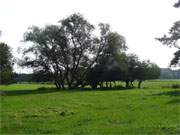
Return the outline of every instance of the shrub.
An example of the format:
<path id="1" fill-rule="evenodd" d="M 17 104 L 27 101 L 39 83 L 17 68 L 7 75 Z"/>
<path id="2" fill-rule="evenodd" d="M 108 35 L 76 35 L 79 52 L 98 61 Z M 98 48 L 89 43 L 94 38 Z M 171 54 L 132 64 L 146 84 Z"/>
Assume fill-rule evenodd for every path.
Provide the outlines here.
<path id="1" fill-rule="evenodd" d="M 174 84 L 170 87 L 173 88 L 180 88 L 180 84 Z"/>

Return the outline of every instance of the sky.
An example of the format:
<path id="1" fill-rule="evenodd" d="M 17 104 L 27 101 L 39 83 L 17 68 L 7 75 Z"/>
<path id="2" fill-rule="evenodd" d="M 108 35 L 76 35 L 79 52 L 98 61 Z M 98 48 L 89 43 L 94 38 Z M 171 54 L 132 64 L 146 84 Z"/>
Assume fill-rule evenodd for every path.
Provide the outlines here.
<path id="1" fill-rule="evenodd" d="M 27 31 L 28 27 L 35 25 L 41 27 L 50 24 L 57 24 L 58 21 L 74 13 L 81 13 L 88 21 L 96 26 L 101 22 L 110 24 L 112 31 L 115 31 L 122 35 L 126 38 L 127 45 L 129 49 L 128 52 L 137 54 L 141 59 L 148 59 L 155 63 L 161 67 L 164 68 L 168 67 L 169 63 L 173 56 L 175 49 L 164 46 L 158 41 L 155 40 L 156 37 L 160 37 L 166 34 L 175 21 L 178 21 L 180 18 L 180 8 L 174 8 L 173 4 L 177 2 L 177 0 L 0 0 L 0 30 L 3 32 L 0 38 L 0 42 L 4 42 L 8 44 L 12 48 L 13 54 L 16 58 L 21 58 L 21 55 L 17 51 L 18 47 L 26 47 L 26 43 L 22 43 L 23 37 L 23 33 Z M 30 70 L 21 68 L 16 65 L 14 71 L 21 73 L 31 72 Z"/>

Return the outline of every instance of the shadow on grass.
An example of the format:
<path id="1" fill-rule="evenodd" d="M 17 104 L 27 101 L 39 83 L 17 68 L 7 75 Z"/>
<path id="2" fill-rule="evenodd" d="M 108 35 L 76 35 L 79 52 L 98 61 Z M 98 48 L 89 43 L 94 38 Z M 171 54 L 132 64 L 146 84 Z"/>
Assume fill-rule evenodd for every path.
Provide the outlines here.
<path id="1" fill-rule="evenodd" d="M 66 92 L 80 92 L 95 91 L 104 91 L 119 90 L 117 91 L 124 90 L 130 90 L 134 88 L 117 87 L 115 88 L 98 88 L 94 89 L 90 88 L 84 88 L 68 89 L 64 89 L 50 88 L 42 87 L 40 88 L 39 88 L 35 90 L 14 90 L 4 91 L 0 91 L 0 95 L 5 96 L 18 96 L 22 95 L 35 94 L 43 94 L 57 92 L 63 91 Z"/>
<path id="2" fill-rule="evenodd" d="M 172 100 L 166 103 L 169 104 L 179 104 L 180 103 L 180 99 L 176 99 Z"/>
<path id="3" fill-rule="evenodd" d="M 174 91 L 163 92 L 151 95 L 154 96 L 164 96 L 162 95 L 169 96 L 180 96 L 180 91 L 178 90 L 172 90 Z"/>
<path id="4" fill-rule="evenodd" d="M 111 90 L 116 91 L 117 90 L 118 91 L 127 90 L 131 90 L 135 88 L 133 87 L 131 87 L 127 88 L 122 86 L 119 86 L 115 87 L 108 87 L 94 88 L 94 89 L 89 87 L 87 88 L 82 88 L 78 87 L 80 88 L 68 89 L 64 91 L 77 92 L 82 91 L 80 92 L 85 91 L 83 92 L 90 91 L 113 91 Z"/>
<path id="5" fill-rule="evenodd" d="M 21 95 L 34 94 L 42 94 L 55 92 L 59 91 L 59 89 L 51 88 L 40 88 L 36 90 L 17 90 L 5 91 L 1 91 L 0 95 L 5 96 L 17 96 Z"/>

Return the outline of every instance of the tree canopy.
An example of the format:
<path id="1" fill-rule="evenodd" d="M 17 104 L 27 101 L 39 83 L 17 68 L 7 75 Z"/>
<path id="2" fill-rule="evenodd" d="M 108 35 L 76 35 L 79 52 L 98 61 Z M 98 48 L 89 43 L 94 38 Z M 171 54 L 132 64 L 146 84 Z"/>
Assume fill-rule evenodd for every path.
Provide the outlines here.
<path id="1" fill-rule="evenodd" d="M 108 43 L 107 37 L 110 32 L 109 25 L 105 24 L 99 24 L 100 36 L 98 37 L 93 34 L 95 27 L 84 19 L 84 17 L 80 14 L 74 14 L 70 16 L 60 21 L 59 20 L 60 25 L 49 25 L 44 28 L 40 28 L 35 26 L 30 28 L 30 31 L 26 32 L 24 36 L 24 41 L 26 42 L 28 41 L 33 42 L 33 45 L 25 50 L 24 51 L 24 60 L 20 62 L 22 66 L 29 66 L 35 68 L 37 72 L 37 70 L 43 70 L 53 75 L 56 86 L 60 88 L 64 88 L 65 80 L 69 88 L 73 87 L 77 87 L 79 85 L 83 85 L 86 76 L 91 68 L 95 65 L 98 60 L 102 55 Z M 115 37 L 115 39 L 109 39 L 109 41 L 124 45 L 119 39 L 118 34 L 114 34 L 117 35 L 110 38 Z M 28 56 L 29 53 L 35 55 L 34 59 L 30 56 Z"/>
<path id="2" fill-rule="evenodd" d="M 97 88 L 98 85 L 103 86 L 103 82 L 106 82 L 107 86 L 109 81 L 111 87 L 111 82 L 120 81 L 126 81 L 126 87 L 131 87 L 133 86 L 132 82 L 135 80 L 139 80 L 141 82 L 148 79 L 153 79 L 158 76 L 158 72 L 155 77 L 152 76 L 153 72 L 150 70 L 153 68 L 153 64 L 140 61 L 136 55 L 127 55 L 126 52 L 127 49 L 125 37 L 124 37 L 116 32 L 111 32 L 110 25 L 101 23 L 98 26 L 99 30 L 99 34 L 95 35 L 95 26 L 88 22 L 81 14 L 77 13 L 78 14 L 73 14 L 59 21 L 59 25 L 48 25 L 44 27 L 40 28 L 36 26 L 31 27 L 24 35 L 24 42 L 31 42 L 32 45 L 23 50 L 23 58 L 20 62 L 21 66 L 25 66 L 33 68 L 34 72 L 34 77 L 38 76 L 45 79 L 47 76 L 50 80 L 54 79 L 53 80 L 57 88 L 72 88 L 83 87 L 88 84 L 92 86 L 93 88 Z"/>
<path id="3" fill-rule="evenodd" d="M 179 46 L 180 38 L 180 21 L 175 22 L 174 24 L 169 31 L 168 35 L 164 35 L 164 36 L 160 38 L 155 38 L 163 44 L 169 46 L 169 47 L 173 47 L 177 48 L 177 50 L 174 54 L 174 58 L 171 61 L 170 65 L 173 66 L 180 66 L 180 44 Z"/>

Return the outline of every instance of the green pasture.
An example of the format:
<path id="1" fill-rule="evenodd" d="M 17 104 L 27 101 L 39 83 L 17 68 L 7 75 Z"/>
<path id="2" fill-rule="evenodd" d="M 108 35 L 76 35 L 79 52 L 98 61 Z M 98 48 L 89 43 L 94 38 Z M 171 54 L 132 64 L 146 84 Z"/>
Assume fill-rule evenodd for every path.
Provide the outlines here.
<path id="1" fill-rule="evenodd" d="M 103 90 L 99 89 L 95 90 L 59 90 L 55 89 L 54 85 L 46 84 L 14 84 L 6 86 L 0 86 L 1 91 L 0 118 L 0 134 L 10 134 L 8 135 L 17 134 L 52 134 L 75 135 L 134 135 L 173 135 L 180 134 L 180 89 L 171 88 L 171 85 L 176 84 L 180 84 L 179 80 L 153 80 L 144 82 L 141 89 L 133 88 L 135 89 L 115 89 Z"/>

